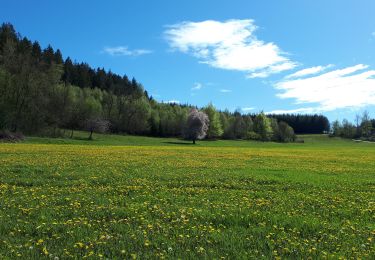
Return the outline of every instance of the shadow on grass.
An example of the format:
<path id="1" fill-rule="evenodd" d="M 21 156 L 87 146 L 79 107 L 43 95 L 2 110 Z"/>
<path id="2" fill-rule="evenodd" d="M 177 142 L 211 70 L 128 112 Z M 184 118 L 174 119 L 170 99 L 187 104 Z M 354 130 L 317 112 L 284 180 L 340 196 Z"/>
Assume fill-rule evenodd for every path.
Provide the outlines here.
<path id="1" fill-rule="evenodd" d="M 72 137 L 74 138 L 69 138 L 67 139 L 82 141 L 94 141 L 94 138 L 90 139 L 87 137 Z"/>
<path id="2" fill-rule="evenodd" d="M 164 141 L 166 142 L 161 142 L 164 143 L 168 144 L 183 145 L 194 145 L 193 143 L 187 142 L 170 141 Z"/>

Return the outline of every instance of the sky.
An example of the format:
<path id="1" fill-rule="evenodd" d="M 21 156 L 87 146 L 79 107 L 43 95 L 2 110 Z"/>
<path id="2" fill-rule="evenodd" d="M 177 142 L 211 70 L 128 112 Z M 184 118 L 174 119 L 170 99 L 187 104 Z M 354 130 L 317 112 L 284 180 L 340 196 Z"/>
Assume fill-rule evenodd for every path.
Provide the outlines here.
<path id="1" fill-rule="evenodd" d="M 245 0 L 184 0 L 132 1 L 66 0 L 62 1 L 46 0 L 32 1 L 22 0 L 0 1 L 0 22 L 11 22 L 21 35 L 40 42 L 43 48 L 49 44 L 62 51 L 64 58 L 69 57 L 78 62 L 86 62 L 95 68 L 102 67 L 118 74 L 136 78 L 155 99 L 161 102 L 189 103 L 201 107 L 211 102 L 219 109 L 239 110 L 245 113 L 254 113 L 262 111 L 269 113 L 317 113 L 326 115 L 330 120 L 347 118 L 352 121 L 355 115 L 366 110 L 375 118 L 375 14 L 375 1 L 371 0 L 282 0 L 249 1 Z"/>

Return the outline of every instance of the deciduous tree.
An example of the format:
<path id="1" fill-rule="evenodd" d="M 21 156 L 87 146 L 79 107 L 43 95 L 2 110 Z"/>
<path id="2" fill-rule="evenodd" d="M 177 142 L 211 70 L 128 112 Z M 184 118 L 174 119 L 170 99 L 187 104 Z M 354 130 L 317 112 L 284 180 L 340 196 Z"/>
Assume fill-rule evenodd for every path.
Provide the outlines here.
<path id="1" fill-rule="evenodd" d="M 220 119 L 220 116 L 216 109 L 211 102 L 204 108 L 204 111 L 207 115 L 209 119 L 210 125 L 209 123 L 209 128 L 207 132 L 207 137 L 213 139 L 211 138 L 216 138 L 221 136 L 223 134 L 223 130 Z"/>
<path id="2" fill-rule="evenodd" d="M 185 138 L 193 141 L 194 145 L 196 141 L 198 139 L 203 139 L 206 135 L 209 128 L 209 119 L 207 115 L 203 112 L 201 112 L 196 109 L 192 109 L 188 116 L 186 129 L 185 130 Z"/>
<path id="3" fill-rule="evenodd" d="M 92 140 L 93 132 L 102 133 L 104 133 L 108 131 L 109 127 L 109 122 L 110 121 L 99 118 L 91 118 L 87 120 L 86 121 L 86 128 L 90 133 L 89 138 L 87 139 Z"/>
<path id="4" fill-rule="evenodd" d="M 255 117 L 254 122 L 254 129 L 256 133 L 260 135 L 261 139 L 261 140 L 266 141 L 270 140 L 272 136 L 273 131 L 271 125 L 271 120 L 263 113 L 265 112 L 261 112 Z"/>

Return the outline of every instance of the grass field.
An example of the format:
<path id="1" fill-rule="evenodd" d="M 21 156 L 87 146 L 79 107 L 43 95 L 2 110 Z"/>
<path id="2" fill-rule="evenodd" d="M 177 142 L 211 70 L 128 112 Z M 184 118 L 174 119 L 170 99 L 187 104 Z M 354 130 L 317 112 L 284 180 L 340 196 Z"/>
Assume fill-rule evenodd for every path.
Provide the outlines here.
<path id="1" fill-rule="evenodd" d="M 90 257 L 95 258 L 224 258 L 352 258 L 375 259 L 375 144 L 359 143 L 322 136 L 304 136 L 305 143 L 285 144 L 238 141 L 203 141 L 194 146 L 179 140 L 141 137 L 96 135 L 93 142 L 83 140 L 84 133 L 78 133 L 77 140 L 62 139 L 28 138 L 25 143 L 13 144 L 0 144 L 0 259 L 22 258 L 29 259 L 45 257 L 55 259 Z"/>

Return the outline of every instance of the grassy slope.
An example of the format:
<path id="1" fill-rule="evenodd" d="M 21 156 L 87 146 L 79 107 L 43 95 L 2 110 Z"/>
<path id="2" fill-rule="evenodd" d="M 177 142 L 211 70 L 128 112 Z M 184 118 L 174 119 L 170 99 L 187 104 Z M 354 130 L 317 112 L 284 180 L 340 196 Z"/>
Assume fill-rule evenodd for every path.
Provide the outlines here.
<path id="1" fill-rule="evenodd" d="M 57 138 L 29 137 L 26 139 L 26 143 L 35 144 L 64 144 L 87 145 L 97 145 L 130 146 L 171 146 L 175 147 L 181 145 L 192 145 L 191 141 L 187 141 L 176 138 L 158 138 L 137 136 L 125 135 L 94 134 L 94 140 L 92 141 L 87 140 L 88 132 L 76 131 L 73 139 L 67 138 Z M 306 144 L 300 144 L 301 143 L 284 144 L 269 142 L 243 141 L 239 140 L 225 140 L 209 141 L 205 140 L 201 141 L 197 141 L 196 147 L 256 147 L 266 148 L 273 147 L 302 147 L 306 148 L 306 145 L 310 148 L 317 145 L 320 148 L 326 146 L 332 147 L 333 146 L 338 146 L 340 147 L 347 146 L 351 148 L 357 144 L 350 140 L 338 138 L 329 138 L 325 135 L 302 135 L 298 137 L 306 142 Z M 363 147 L 363 144 L 359 144 L 358 147 Z M 372 146 L 372 143 L 367 145 Z"/>
<path id="2" fill-rule="evenodd" d="M 375 205 L 375 144 L 359 143 L 322 136 L 304 136 L 305 144 L 285 144 L 237 141 L 201 141 L 196 146 L 183 144 L 182 140 L 141 137 L 96 135 L 95 141 L 61 139 L 29 138 L 22 144 L 0 144 L 0 254 L 0 258 L 13 258 L 18 254 L 25 258 L 35 258 L 50 254 L 61 257 L 72 255 L 76 257 L 92 255 L 112 258 L 147 257 L 187 258 L 194 257 L 254 258 L 283 256 L 288 257 L 357 257 L 370 258 L 375 256 L 375 219 L 374 215 Z M 78 138 L 86 137 L 86 133 L 77 133 Z"/>

